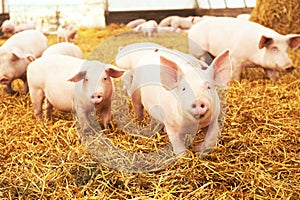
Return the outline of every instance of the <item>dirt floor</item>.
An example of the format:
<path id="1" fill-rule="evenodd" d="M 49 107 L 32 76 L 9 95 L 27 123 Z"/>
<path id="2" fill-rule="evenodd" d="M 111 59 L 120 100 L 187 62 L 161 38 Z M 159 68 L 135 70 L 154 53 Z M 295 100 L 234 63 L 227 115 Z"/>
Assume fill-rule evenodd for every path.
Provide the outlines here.
<path id="1" fill-rule="evenodd" d="M 299 52 L 291 52 L 292 56 L 297 68 L 291 73 L 282 73 L 278 82 L 274 83 L 266 77 L 261 69 L 249 69 L 244 72 L 241 83 L 231 82 L 226 94 L 225 104 L 226 108 L 222 134 L 217 145 L 205 158 L 201 159 L 195 154 L 189 151 L 185 156 L 168 163 L 160 171 L 131 173 L 120 170 L 120 161 L 127 152 L 150 152 L 167 144 L 168 140 L 166 134 L 159 132 L 150 137 L 130 136 L 120 129 L 126 125 L 115 123 L 123 120 L 122 116 L 114 115 L 114 119 L 106 136 L 118 149 L 122 149 L 124 153 L 110 152 L 108 148 L 91 149 L 87 140 L 81 140 L 72 114 L 54 111 L 53 118 L 50 122 L 42 123 L 37 121 L 34 115 L 29 95 L 11 96 L 7 94 L 0 88 L 0 198 L 7 199 L 191 199 L 300 199 L 300 77 Z M 137 34 L 128 33 L 128 28 L 118 25 L 111 25 L 104 29 L 80 29 L 76 43 L 83 51 L 85 58 L 92 60 L 96 59 L 105 63 L 114 63 L 114 58 L 119 48 L 130 43 L 144 41 L 156 42 L 167 47 L 186 52 L 187 46 L 186 34 L 168 34 L 156 36 L 149 39 Z M 120 113 L 120 101 L 113 103 L 113 113 Z M 121 95 L 122 91 L 119 78 L 116 82 L 117 93 Z M 50 44 L 56 43 L 56 36 L 47 36 Z M 18 91 L 23 85 L 20 81 L 15 81 L 14 86 Z M 125 101 L 124 105 L 129 106 L 129 102 Z M 160 163 L 156 159 L 152 164 Z M 0 39 L 2 44 L 6 39 Z"/>

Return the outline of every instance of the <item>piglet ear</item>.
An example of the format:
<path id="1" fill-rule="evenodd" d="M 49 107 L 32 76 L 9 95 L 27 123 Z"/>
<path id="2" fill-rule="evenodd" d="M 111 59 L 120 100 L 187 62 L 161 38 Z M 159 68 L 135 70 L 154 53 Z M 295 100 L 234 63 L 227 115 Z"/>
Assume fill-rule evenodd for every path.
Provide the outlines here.
<path id="1" fill-rule="evenodd" d="M 77 82 L 83 79 L 85 79 L 87 71 L 85 70 L 78 72 L 77 74 L 72 77 L 73 78 L 68 79 L 68 81 L 73 82 Z"/>
<path id="2" fill-rule="evenodd" d="M 274 43 L 274 39 L 273 38 L 262 35 L 258 45 L 259 49 L 261 49 L 265 47 L 267 47 L 272 44 Z"/>
<path id="3" fill-rule="evenodd" d="M 227 49 L 216 57 L 213 61 L 211 65 L 213 67 L 214 71 L 213 80 L 214 78 L 214 84 L 221 87 L 226 87 L 228 83 L 231 79 L 232 73 L 232 66 L 230 58 L 230 51 Z"/>
<path id="4" fill-rule="evenodd" d="M 112 65 L 109 65 L 111 66 L 105 68 L 106 73 L 111 77 L 113 78 L 117 78 L 122 76 L 125 71 L 126 70 L 124 70 Z"/>
<path id="5" fill-rule="evenodd" d="M 289 37 L 287 41 L 288 44 L 290 48 L 297 48 L 300 44 L 300 35 L 296 34 L 288 34 L 287 36 Z"/>
<path id="6" fill-rule="evenodd" d="M 170 90 L 176 88 L 178 85 L 178 83 L 182 77 L 182 73 L 178 65 L 172 61 L 165 58 L 166 57 L 160 56 L 160 65 L 161 63 L 160 73 L 161 81 L 164 87 L 168 90 Z"/>
<path id="7" fill-rule="evenodd" d="M 22 51 L 21 53 L 20 49 L 16 48 L 14 48 L 11 50 L 12 56 L 12 60 L 16 60 L 22 58 Z"/>

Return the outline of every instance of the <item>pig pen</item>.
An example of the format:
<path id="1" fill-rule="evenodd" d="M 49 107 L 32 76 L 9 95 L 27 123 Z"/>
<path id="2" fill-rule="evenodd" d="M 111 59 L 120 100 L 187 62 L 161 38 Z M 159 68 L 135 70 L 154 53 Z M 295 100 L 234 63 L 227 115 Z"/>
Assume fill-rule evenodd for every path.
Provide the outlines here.
<path id="1" fill-rule="evenodd" d="M 5 199 L 182 199 L 299 199 L 300 195 L 300 69 L 300 52 L 292 52 L 294 61 L 298 68 L 291 73 L 284 73 L 276 84 L 270 81 L 260 69 L 248 69 L 244 73 L 241 83 L 232 82 L 229 89 L 226 93 L 226 110 L 222 133 L 217 146 L 203 160 L 194 154 L 190 153 L 170 164 L 165 168 L 155 172 L 143 173 L 125 173 L 104 165 L 94 156 L 90 153 L 80 139 L 74 123 L 72 114 L 59 112 L 54 109 L 53 120 L 47 123 L 37 123 L 33 111 L 29 95 L 11 96 L 1 90 L 0 128 L 1 132 L 0 141 L 1 146 L 0 161 L 0 198 Z M 138 34 L 128 34 L 125 41 L 123 35 L 127 34 L 128 28 L 122 25 L 113 24 L 103 29 L 80 29 L 76 44 L 83 50 L 85 58 L 96 59 L 105 62 L 112 62 L 119 46 L 132 42 L 147 41 L 156 42 L 171 48 L 180 47 L 180 51 L 187 51 L 187 39 L 185 34 L 165 35 L 160 37 L 146 38 Z M 128 136 L 113 125 L 110 132 L 106 134 L 115 145 L 127 151 L 150 151 L 169 142 L 165 133 L 157 134 L 149 139 Z M 116 80 L 117 92 L 121 94 L 120 80 Z M 50 45 L 56 42 L 56 37 L 48 36 Z M 16 80 L 13 85 L 17 89 L 23 86 Z M 119 109 L 117 105 L 113 105 L 113 110 Z"/>

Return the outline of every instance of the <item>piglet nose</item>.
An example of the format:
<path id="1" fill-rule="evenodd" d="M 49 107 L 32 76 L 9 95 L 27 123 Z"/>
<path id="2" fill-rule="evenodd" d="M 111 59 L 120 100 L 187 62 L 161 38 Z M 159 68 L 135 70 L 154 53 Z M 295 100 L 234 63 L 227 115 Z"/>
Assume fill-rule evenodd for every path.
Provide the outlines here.
<path id="1" fill-rule="evenodd" d="M 204 101 L 200 100 L 196 100 L 195 102 L 191 104 L 191 112 L 194 117 L 198 119 L 202 117 L 206 114 L 208 110 L 208 106 L 207 105 Z"/>
<path id="2" fill-rule="evenodd" d="M 291 66 L 287 68 L 284 70 L 287 72 L 291 72 L 296 68 L 293 66 Z"/>
<path id="3" fill-rule="evenodd" d="M 103 93 L 99 92 L 95 92 L 91 97 L 91 102 L 94 104 L 98 104 L 102 101 L 103 97 Z"/>

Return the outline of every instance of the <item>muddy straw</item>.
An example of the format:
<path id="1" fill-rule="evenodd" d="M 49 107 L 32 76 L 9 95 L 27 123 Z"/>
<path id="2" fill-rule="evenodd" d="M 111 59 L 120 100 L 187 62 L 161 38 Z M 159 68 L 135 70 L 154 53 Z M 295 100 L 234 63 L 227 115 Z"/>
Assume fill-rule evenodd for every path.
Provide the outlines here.
<path id="1" fill-rule="evenodd" d="M 8 199 L 147 199 L 268 199 L 299 199 L 300 195 L 300 70 L 298 65 L 294 72 L 283 74 L 277 83 L 273 83 L 265 77 L 261 69 L 251 69 L 244 71 L 244 78 L 241 83 L 233 82 L 226 94 L 226 115 L 222 132 L 218 145 L 205 159 L 199 159 L 194 153 L 189 153 L 184 157 L 173 162 L 166 168 L 157 172 L 143 173 L 125 173 L 111 168 L 100 163 L 98 159 L 90 153 L 79 138 L 72 114 L 54 111 L 53 120 L 48 123 L 37 123 L 32 110 L 29 95 L 9 96 L 1 90 L 0 117 L 0 197 Z M 150 139 L 157 145 L 150 145 L 148 139 L 139 139 L 125 134 L 112 124 L 112 129 L 105 135 L 113 141 L 115 145 L 127 151 L 134 151 L 146 149 L 153 150 L 159 145 L 163 145 L 169 142 L 165 134 L 157 135 Z M 80 30 L 77 44 L 83 49 L 86 57 L 97 46 L 111 35 L 127 30 L 121 26 L 113 25 L 103 29 L 84 29 Z M 115 51 L 115 46 L 105 47 L 106 52 Z M 54 43 L 56 39 L 52 36 L 48 36 L 50 42 Z M 14 86 L 19 89 L 22 85 L 15 81 Z M 100 45 L 98 53 L 103 52 Z"/>

